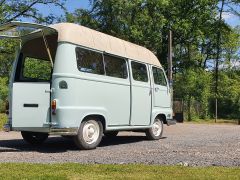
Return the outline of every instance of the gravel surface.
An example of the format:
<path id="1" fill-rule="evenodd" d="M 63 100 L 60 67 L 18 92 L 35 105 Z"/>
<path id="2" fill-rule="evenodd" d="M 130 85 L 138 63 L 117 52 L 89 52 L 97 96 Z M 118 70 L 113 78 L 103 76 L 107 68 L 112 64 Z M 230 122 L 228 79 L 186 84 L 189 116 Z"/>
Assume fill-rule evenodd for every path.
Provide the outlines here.
<path id="1" fill-rule="evenodd" d="M 20 133 L 16 132 L 12 132 L 8 133 L 4 132 L 0 132 L 0 162 L 26 162 L 43 163 L 66 162 L 115 164 L 136 163 L 173 165 L 196 166 L 240 166 L 240 126 L 233 125 L 178 124 L 174 126 L 165 126 L 163 138 L 157 141 L 150 141 L 146 140 L 144 133 L 122 132 L 114 139 L 103 138 L 103 141 L 97 149 L 88 151 L 81 151 L 76 148 L 72 140 L 60 137 L 51 137 L 40 147 L 33 147 L 24 142 L 21 137 Z"/>

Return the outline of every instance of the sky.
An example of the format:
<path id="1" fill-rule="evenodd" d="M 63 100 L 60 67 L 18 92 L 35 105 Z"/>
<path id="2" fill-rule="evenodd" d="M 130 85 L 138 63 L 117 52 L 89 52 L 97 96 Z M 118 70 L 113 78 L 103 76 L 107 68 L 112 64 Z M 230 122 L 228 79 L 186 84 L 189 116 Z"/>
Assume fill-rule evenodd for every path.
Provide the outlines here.
<path id="1" fill-rule="evenodd" d="M 90 8 L 90 4 L 89 0 L 66 0 L 66 7 L 69 12 L 74 12 L 75 9 L 83 8 L 84 9 L 88 9 Z M 57 8 L 53 6 L 47 5 L 49 6 L 43 5 L 38 5 L 38 7 L 37 7 L 40 11 L 42 13 L 46 15 L 52 13 L 50 14 L 58 15 L 58 16 L 63 14 L 63 11 L 58 8 Z M 232 14 L 228 13 L 224 13 L 223 16 L 223 17 L 228 24 L 234 27 L 235 26 L 240 25 L 240 17 L 238 17 Z M 236 9 L 240 11 L 240 8 Z"/>
<path id="2" fill-rule="evenodd" d="M 89 0 L 66 0 L 66 4 L 65 5 L 69 13 L 70 12 L 74 12 L 75 9 L 77 9 L 81 8 L 86 9 L 90 8 L 90 4 Z M 58 15 L 62 15 L 63 13 L 63 11 L 58 8 L 57 8 L 52 5 L 37 5 L 36 8 L 40 10 L 40 12 L 44 14 L 44 15 L 51 14 Z"/>

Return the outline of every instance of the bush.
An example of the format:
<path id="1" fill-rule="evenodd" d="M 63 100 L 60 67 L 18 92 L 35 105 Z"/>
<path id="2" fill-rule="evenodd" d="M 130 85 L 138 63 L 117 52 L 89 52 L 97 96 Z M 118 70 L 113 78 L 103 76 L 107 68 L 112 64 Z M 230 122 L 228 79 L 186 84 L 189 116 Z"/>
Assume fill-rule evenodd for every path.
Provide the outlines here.
<path id="1" fill-rule="evenodd" d="M 0 130 L 2 130 L 3 126 L 7 121 L 7 115 L 2 113 L 0 115 Z"/>

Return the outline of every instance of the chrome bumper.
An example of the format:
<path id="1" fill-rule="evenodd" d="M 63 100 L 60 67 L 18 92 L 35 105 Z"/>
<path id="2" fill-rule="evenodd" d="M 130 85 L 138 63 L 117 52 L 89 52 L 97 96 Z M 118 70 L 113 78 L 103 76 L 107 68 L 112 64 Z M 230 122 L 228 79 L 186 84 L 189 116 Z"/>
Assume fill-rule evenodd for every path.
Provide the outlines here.
<path id="1" fill-rule="evenodd" d="M 50 130 L 49 134 L 52 135 L 68 135 L 70 136 L 77 135 L 78 129 L 79 128 L 50 128 Z"/>

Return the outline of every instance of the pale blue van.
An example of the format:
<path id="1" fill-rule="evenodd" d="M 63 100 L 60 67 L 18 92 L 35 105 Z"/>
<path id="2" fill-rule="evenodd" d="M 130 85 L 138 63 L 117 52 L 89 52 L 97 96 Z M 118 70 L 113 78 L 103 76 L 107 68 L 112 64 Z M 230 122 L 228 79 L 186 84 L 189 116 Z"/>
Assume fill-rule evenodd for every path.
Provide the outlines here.
<path id="1" fill-rule="evenodd" d="M 9 118 L 8 122 L 4 127 L 6 131 L 20 131 L 24 140 L 33 145 L 39 144 L 48 138 L 49 135 L 59 135 L 72 137 L 77 146 L 81 149 L 92 149 L 97 147 L 101 141 L 103 135 L 111 137 L 116 136 L 119 131 L 140 131 L 145 132 L 149 140 L 157 140 L 161 138 L 163 131 L 163 124 L 169 125 L 174 124 L 171 99 L 170 88 L 164 71 L 159 61 L 153 53 L 147 49 L 137 45 L 99 32 L 79 25 L 68 23 L 63 23 L 47 26 L 29 23 L 16 22 L 12 22 L 0 26 L 0 32 L 8 31 L 6 35 L 1 35 L 1 38 L 19 38 L 21 43 L 17 57 L 14 63 L 13 69 L 10 80 L 10 89 L 8 114 Z M 23 29 L 23 27 L 28 29 L 27 33 L 19 35 L 15 32 L 19 29 Z M 28 31 L 32 29 L 35 31 Z"/>

